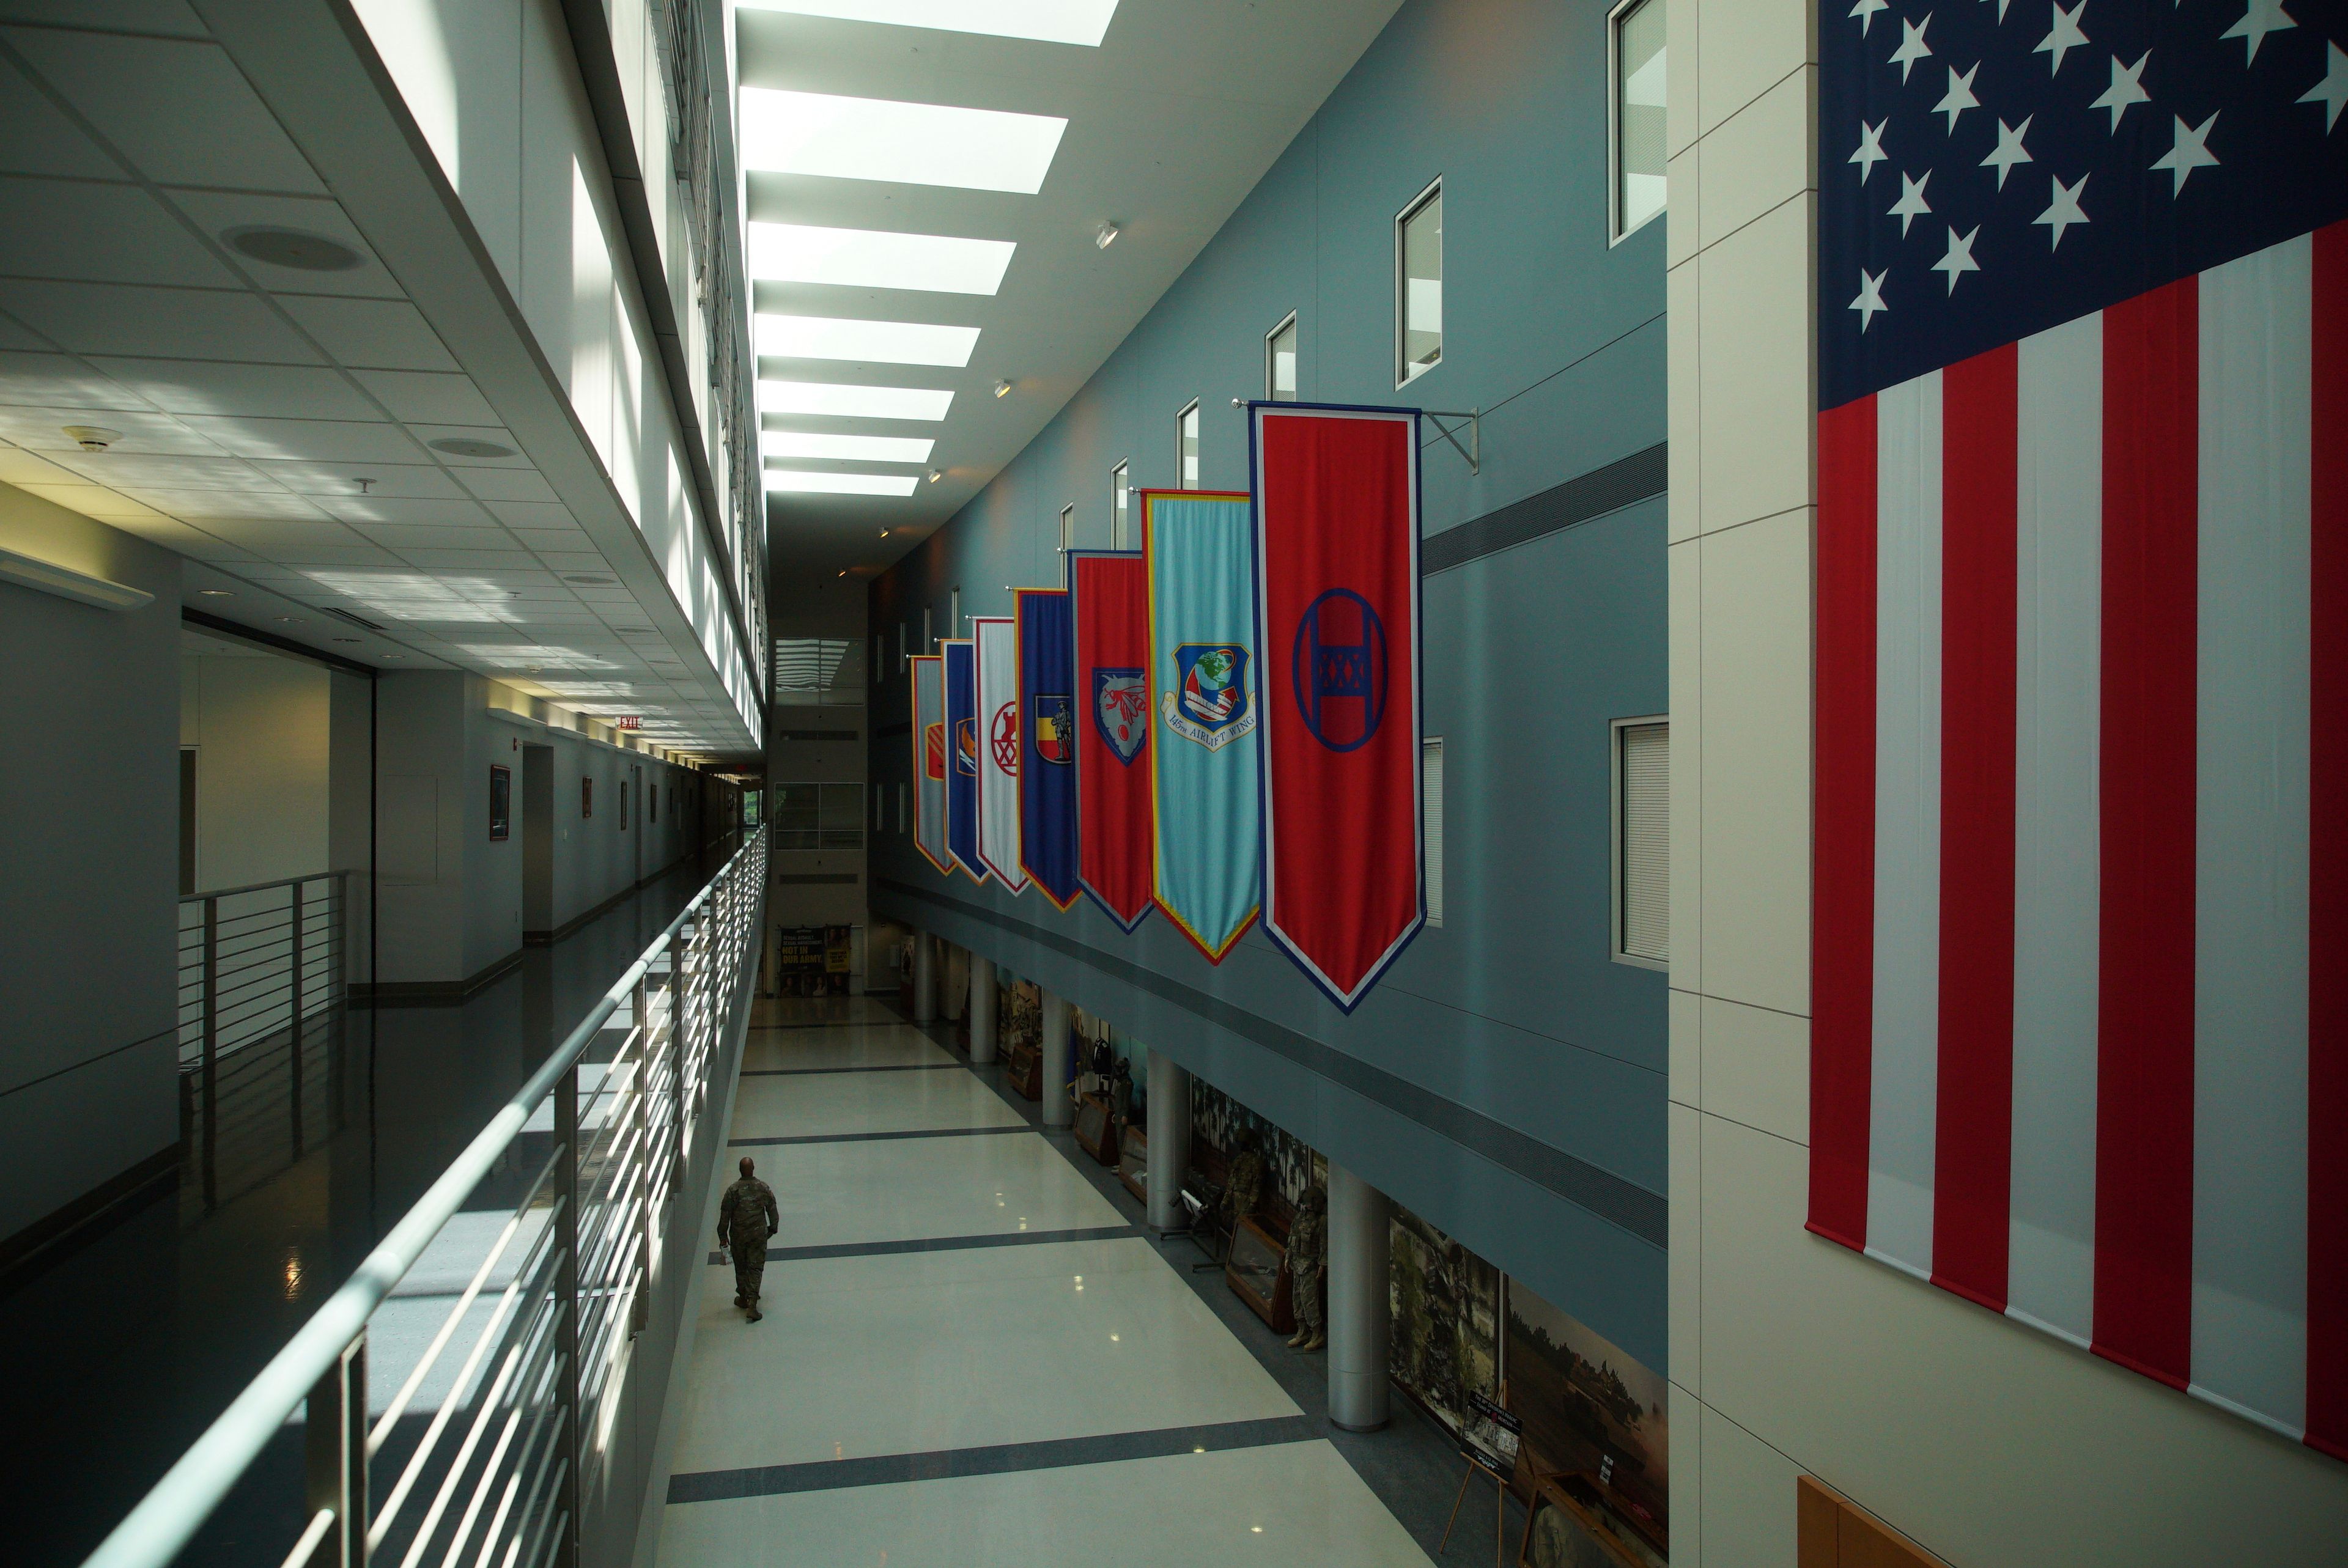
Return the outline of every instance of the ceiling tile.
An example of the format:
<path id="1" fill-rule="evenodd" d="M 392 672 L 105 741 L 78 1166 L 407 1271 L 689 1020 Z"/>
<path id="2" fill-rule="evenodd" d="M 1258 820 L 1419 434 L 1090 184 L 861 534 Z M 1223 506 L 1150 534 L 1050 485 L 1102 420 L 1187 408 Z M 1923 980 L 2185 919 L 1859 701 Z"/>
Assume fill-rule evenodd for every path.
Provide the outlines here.
<path id="1" fill-rule="evenodd" d="M 272 488 L 252 465 L 234 457 L 151 455 L 108 451 L 98 453 L 58 453 L 57 462 L 88 482 L 122 488 L 139 487 L 217 491 L 265 491 Z"/>
<path id="2" fill-rule="evenodd" d="M 207 361 L 92 357 L 91 364 L 166 411 L 179 414 L 292 417 L 308 415 L 329 419 L 367 419 L 375 411 L 336 371 L 300 366 L 235 364 Z"/>
<path id="3" fill-rule="evenodd" d="M 136 186 L 0 177 L 0 209 L 10 220 L 0 227 L 0 275 L 233 288 L 239 281 L 155 199 Z"/>
<path id="4" fill-rule="evenodd" d="M 214 520 L 294 519 L 324 523 L 327 519 L 306 499 L 285 492 L 174 489 L 143 486 L 124 487 L 124 492 L 133 498 L 180 518 Z"/>
<path id="5" fill-rule="evenodd" d="M 23 280 L 0 281 L 0 306 L 68 352 L 98 354 L 129 354 L 307 364 L 322 364 L 320 356 L 258 297 L 247 292 Z"/>
<path id="6" fill-rule="evenodd" d="M 612 576 L 612 569 L 600 554 L 590 549 L 578 548 L 558 551 L 540 548 L 540 559 L 551 570 L 562 574 L 575 574 L 582 576 Z M 516 537 L 523 538 L 525 543 L 531 542 L 528 537 L 518 533 Z"/>
<path id="7" fill-rule="evenodd" d="M 417 309 L 406 301 L 373 300 L 280 292 L 276 301 L 338 362 L 349 367 L 455 373 L 460 367 Z"/>
<path id="8" fill-rule="evenodd" d="M 10 31 L 10 42 L 119 150 L 156 183 L 322 193 L 325 188 L 223 50 L 213 43 L 43 30 Z"/>
<path id="9" fill-rule="evenodd" d="M 351 497 L 362 495 L 376 500 L 398 497 L 463 500 L 465 493 L 447 471 L 428 464 L 364 462 L 291 462 L 272 460 L 256 464 L 255 467 L 289 489 L 315 497 Z M 362 491 L 357 482 L 363 478 L 373 481 Z"/>
<path id="10" fill-rule="evenodd" d="M 510 528 L 519 530 L 576 531 L 573 519 L 566 507 L 560 504 L 521 501 L 490 501 L 486 503 L 489 511 Z"/>
<path id="11" fill-rule="evenodd" d="M 89 483 L 86 477 L 49 461 L 31 451 L 16 446 L 0 447 L 0 482 L 21 487 L 30 484 L 68 485 Z"/>
<path id="12" fill-rule="evenodd" d="M 121 179 L 123 171 L 55 105 L 8 62 L 0 61 L 0 172 Z"/>
<path id="13" fill-rule="evenodd" d="M 472 468 L 462 474 L 463 483 L 474 495 L 485 500 L 559 505 L 558 497 L 537 471 L 502 468 Z"/>
<path id="14" fill-rule="evenodd" d="M 514 548 L 479 505 L 463 498 L 409 498 L 346 495 L 318 497 L 319 505 L 331 515 L 345 522 L 438 527 L 474 530 L 496 538 L 498 548 Z"/>
<path id="15" fill-rule="evenodd" d="M 46 407 L 67 413 L 66 424 L 115 424 L 88 417 L 93 410 L 152 411 L 152 405 L 130 390 L 74 358 L 60 354 L 0 354 L 0 404 Z M 59 436 L 60 443 L 70 445 L 70 438 Z"/>
<path id="16" fill-rule="evenodd" d="M 405 295 L 337 202 L 325 199 L 182 190 L 170 191 L 168 199 L 201 230 L 226 246 L 225 235 L 246 227 L 283 228 L 329 238 L 355 252 L 360 263 L 347 270 L 330 272 L 279 266 L 232 251 L 235 267 L 264 288 L 304 293 L 404 299 Z"/>
<path id="17" fill-rule="evenodd" d="M 399 463 L 424 466 L 430 456 L 396 425 L 323 419 L 185 416 L 185 425 L 218 443 L 221 448 L 249 457 L 325 463 Z"/>
<path id="18" fill-rule="evenodd" d="M 51 346 L 46 341 L 9 317 L 0 314 L 0 351 L 43 352 Z"/>
<path id="19" fill-rule="evenodd" d="M 58 24 L 84 29 L 199 38 L 210 36 L 207 29 L 184 0 L 0 0 L 0 20 Z"/>
<path id="20" fill-rule="evenodd" d="M 495 414 L 470 380 L 463 375 L 417 372 L 358 370 L 352 374 L 402 423 L 464 424 L 485 425 L 495 421 Z"/>
<path id="21" fill-rule="evenodd" d="M 503 543 L 505 536 L 498 529 L 377 524 L 355 521 L 355 531 L 384 548 L 406 556 L 416 550 L 455 550 L 476 551 Z"/>
<path id="22" fill-rule="evenodd" d="M 65 425 L 98 423 L 119 432 L 109 452 L 175 452 L 217 456 L 222 449 L 203 435 L 191 430 L 172 416 L 144 411 L 109 410 L 94 418 L 91 409 L 36 405 L 0 406 L 0 436 L 27 448 L 46 452 L 74 452 L 79 450 L 77 441 L 64 433 Z M 5 395 L 5 373 L 0 373 L 0 398 Z"/>
<path id="23" fill-rule="evenodd" d="M 440 459 L 454 467 L 487 466 L 532 468 L 532 461 L 518 450 L 519 443 L 510 432 L 495 425 L 477 425 L 427 424 L 413 424 L 408 427 L 417 440 L 427 444 L 449 439 L 489 443 L 509 448 L 509 455 L 501 457 L 478 457 L 451 453 L 439 453 Z"/>
<path id="24" fill-rule="evenodd" d="M 533 564 L 533 559 L 521 551 L 502 551 L 469 548 L 426 548 L 403 553 L 403 559 L 421 569 L 438 572 L 474 572 L 510 569 L 525 569 Z"/>

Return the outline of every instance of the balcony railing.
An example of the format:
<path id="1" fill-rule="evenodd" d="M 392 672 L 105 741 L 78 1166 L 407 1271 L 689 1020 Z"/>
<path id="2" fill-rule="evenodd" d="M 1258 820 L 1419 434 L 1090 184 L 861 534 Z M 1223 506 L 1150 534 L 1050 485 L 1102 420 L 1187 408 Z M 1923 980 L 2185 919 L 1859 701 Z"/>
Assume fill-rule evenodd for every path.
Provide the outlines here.
<path id="1" fill-rule="evenodd" d="M 362 1568 L 368 1561 L 530 1568 L 578 1561 L 583 1504 L 613 1489 L 602 1460 L 626 1358 L 664 1260 L 691 1255 L 666 1245 L 679 1225 L 696 1232 L 703 1218 L 685 1188 L 720 1056 L 757 956 L 767 841 L 761 832 L 730 859 L 371 1253 L 88 1559 L 85 1568 L 162 1568 L 176 1559 L 291 1418 L 304 1422 L 303 1527 L 279 1546 L 243 1560 L 295 1568 Z M 390 1396 L 369 1401 L 371 1333 L 383 1328 L 374 1372 Z"/>

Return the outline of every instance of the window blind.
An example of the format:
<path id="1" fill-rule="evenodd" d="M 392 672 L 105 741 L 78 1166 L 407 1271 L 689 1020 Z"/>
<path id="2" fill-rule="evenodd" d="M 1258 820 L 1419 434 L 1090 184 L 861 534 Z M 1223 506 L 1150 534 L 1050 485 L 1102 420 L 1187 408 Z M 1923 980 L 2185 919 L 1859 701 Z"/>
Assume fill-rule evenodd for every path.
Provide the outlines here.
<path id="1" fill-rule="evenodd" d="M 1619 829 L 1620 937 L 1622 953 L 1660 963 L 1668 961 L 1668 891 L 1669 849 L 1668 795 L 1668 724 L 1655 723 L 1622 727 L 1620 733 Z"/>
<path id="2" fill-rule="evenodd" d="M 1440 927 L 1443 923 L 1444 906 L 1443 843 L 1443 739 L 1437 737 L 1422 740 L 1422 792 L 1424 820 L 1424 854 L 1425 894 L 1428 926 Z"/>

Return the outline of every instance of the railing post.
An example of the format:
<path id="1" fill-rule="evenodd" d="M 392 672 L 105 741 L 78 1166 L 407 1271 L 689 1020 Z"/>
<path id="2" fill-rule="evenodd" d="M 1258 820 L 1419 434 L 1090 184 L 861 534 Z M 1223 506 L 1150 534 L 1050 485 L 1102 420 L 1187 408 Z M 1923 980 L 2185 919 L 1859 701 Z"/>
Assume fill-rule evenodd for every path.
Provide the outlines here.
<path id="1" fill-rule="evenodd" d="M 335 1519 L 311 1555 L 306 1568 L 366 1568 L 369 1512 L 366 1447 L 367 1413 L 365 1329 L 314 1386 L 307 1398 L 304 1438 L 307 1509 L 314 1519 L 319 1512 L 332 1510 Z"/>
<path id="2" fill-rule="evenodd" d="M 648 1324 L 656 1231 L 656 1213 L 653 1176 L 658 1158 L 654 1149 L 654 1072 L 656 1061 L 648 999 L 650 990 L 642 974 L 633 987 L 632 1004 L 638 1040 L 638 1091 L 634 1097 L 642 1134 L 643 1179 L 641 1184 L 643 1242 L 639 1285 L 633 1298 L 630 1333 L 641 1333 Z"/>
<path id="3" fill-rule="evenodd" d="M 331 960 L 328 968 L 329 1003 L 329 1099 L 331 1126 L 339 1131 L 345 1123 L 345 1062 L 349 975 L 348 872 L 335 872 L 331 882 L 329 926 Z"/>
<path id="4" fill-rule="evenodd" d="M 674 1190 L 682 1192 L 687 1166 L 687 1137 L 683 1018 L 683 985 L 687 971 L 681 931 L 669 946 L 669 975 L 667 988 L 668 1037 L 674 1114 L 675 1173 L 672 1179 Z"/>
<path id="5" fill-rule="evenodd" d="M 216 1164 L 218 1023 L 218 898 L 207 897 L 204 904 L 202 965 L 203 980 L 201 1073 L 202 1149 L 201 1175 L 204 1204 L 208 1210 L 217 1205 Z"/>
<path id="6" fill-rule="evenodd" d="M 291 884 L 290 1018 L 291 1024 L 290 1087 L 290 1122 L 293 1159 L 299 1161 L 304 1147 L 303 1107 L 304 1087 L 304 908 L 302 880 L 296 879 Z"/>
<path id="7" fill-rule="evenodd" d="M 562 1469 L 556 1506 L 563 1522 L 554 1561 L 561 1568 L 573 1568 L 578 1562 L 581 1496 L 579 1469 L 582 1455 L 580 1350 L 580 1190 L 578 1072 L 575 1065 L 561 1074 L 552 1092 L 555 1136 L 561 1152 L 555 1189 L 559 1208 L 555 1220 L 558 1372 L 555 1395 L 561 1409 L 559 1441 Z"/>

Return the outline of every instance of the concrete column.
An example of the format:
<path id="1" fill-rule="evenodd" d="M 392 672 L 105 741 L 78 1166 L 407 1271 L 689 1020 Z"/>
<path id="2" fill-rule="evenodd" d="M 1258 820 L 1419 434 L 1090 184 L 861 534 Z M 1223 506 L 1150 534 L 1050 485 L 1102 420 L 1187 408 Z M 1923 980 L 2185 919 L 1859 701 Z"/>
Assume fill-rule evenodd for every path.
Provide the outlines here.
<path id="1" fill-rule="evenodd" d="M 991 1063 L 996 1059 L 998 1007 L 999 994 L 995 967 L 992 961 L 980 960 L 973 964 L 970 979 L 970 1059 L 973 1064 Z"/>
<path id="2" fill-rule="evenodd" d="M 969 955 L 966 949 L 949 944 L 945 948 L 942 972 L 943 994 L 940 1014 L 949 1022 L 958 1022 L 963 1015 L 964 985 L 969 967 Z"/>
<path id="3" fill-rule="evenodd" d="M 916 930 L 913 935 L 913 1022 L 927 1025 L 936 1018 L 936 991 L 935 939 L 929 932 Z"/>
<path id="4" fill-rule="evenodd" d="M 1073 1125 L 1074 1107 L 1066 1092 L 1071 1060 L 1070 1011 L 1066 999 L 1047 989 L 1041 993 L 1041 1068 L 1044 1124 L 1062 1127 Z"/>
<path id="5" fill-rule="evenodd" d="M 1147 1068 L 1148 1148 L 1146 1184 L 1148 1225 L 1159 1231 L 1185 1229 L 1189 1222 L 1178 1195 L 1190 1158 L 1191 1075 L 1161 1051 L 1154 1049 L 1148 1052 Z"/>
<path id="6" fill-rule="evenodd" d="M 1365 1431 L 1383 1428 L 1388 1419 L 1389 1344 L 1391 1328 L 1389 1290 L 1389 1199 L 1332 1161 L 1328 1168 L 1328 1227 L 1327 1301 L 1329 1407 L 1331 1423 L 1348 1430 Z"/>

